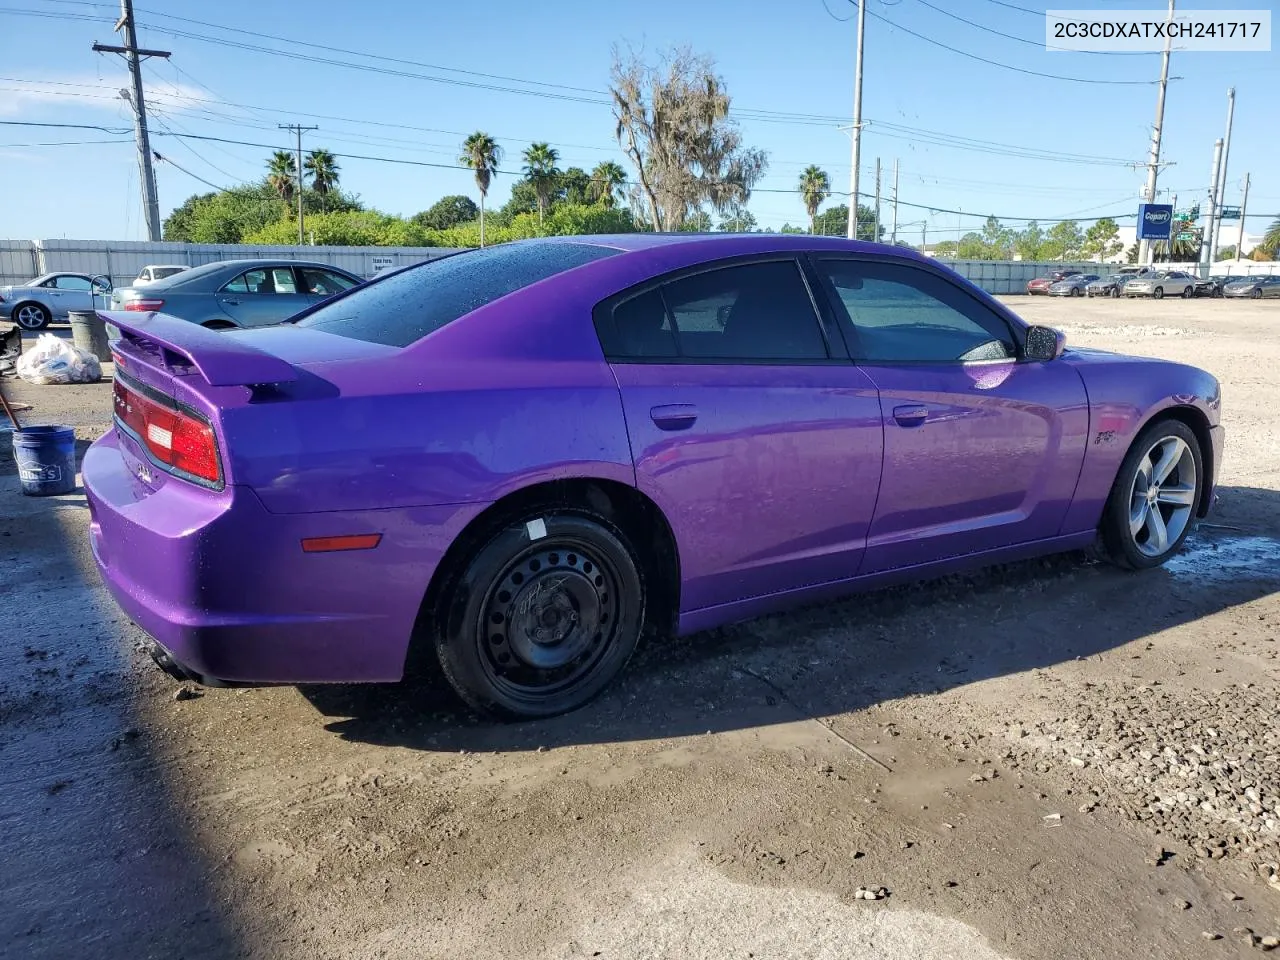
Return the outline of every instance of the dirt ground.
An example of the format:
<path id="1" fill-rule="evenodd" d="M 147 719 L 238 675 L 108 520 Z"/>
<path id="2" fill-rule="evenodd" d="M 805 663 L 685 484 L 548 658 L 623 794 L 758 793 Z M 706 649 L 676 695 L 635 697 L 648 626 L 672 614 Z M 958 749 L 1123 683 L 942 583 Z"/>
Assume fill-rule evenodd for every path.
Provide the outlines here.
<path id="1" fill-rule="evenodd" d="M 1280 639 L 1280 303 L 1009 299 L 1025 318 L 1064 327 L 1071 342 L 1198 363 L 1223 380 L 1227 446 L 1218 511 L 1167 569 L 1128 575 L 1075 554 L 859 597 L 647 647 L 608 694 L 586 710 L 550 722 L 500 727 L 466 715 L 436 678 L 396 686 L 203 690 L 184 700 L 137 648 L 141 637 L 105 596 L 88 555 L 84 496 L 22 498 L 4 435 L 0 444 L 0 956 L 30 958 L 775 958 L 1191 958 L 1251 956 L 1280 934 L 1280 883 L 1268 882 L 1280 857 Z M 8 387 L 36 422 L 72 422 L 86 442 L 106 427 L 110 387 Z M 884 900 L 861 900 L 858 889 L 881 887 Z"/>

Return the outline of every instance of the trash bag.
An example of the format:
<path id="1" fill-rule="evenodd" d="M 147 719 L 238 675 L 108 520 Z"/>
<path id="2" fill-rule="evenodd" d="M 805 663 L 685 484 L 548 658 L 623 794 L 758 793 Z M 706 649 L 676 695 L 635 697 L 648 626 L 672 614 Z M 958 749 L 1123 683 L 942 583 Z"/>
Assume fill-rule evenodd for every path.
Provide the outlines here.
<path id="1" fill-rule="evenodd" d="M 101 380 L 101 366 L 96 356 L 52 334 L 46 333 L 39 336 L 34 347 L 24 352 L 17 361 L 17 373 L 22 380 L 37 384 L 91 383 Z"/>

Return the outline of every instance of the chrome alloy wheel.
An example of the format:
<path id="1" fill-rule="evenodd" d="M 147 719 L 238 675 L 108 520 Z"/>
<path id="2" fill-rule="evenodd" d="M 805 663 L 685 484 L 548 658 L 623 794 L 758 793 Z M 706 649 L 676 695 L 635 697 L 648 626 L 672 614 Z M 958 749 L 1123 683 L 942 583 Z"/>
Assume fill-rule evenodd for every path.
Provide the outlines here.
<path id="1" fill-rule="evenodd" d="M 1189 445 L 1180 437 L 1168 436 L 1158 440 L 1144 455 L 1135 476 L 1130 496 L 1129 531 L 1134 544 L 1143 555 L 1152 558 L 1161 557 L 1169 551 L 1171 545 L 1178 542 L 1192 518 L 1197 496 L 1197 481 L 1195 457 Z"/>

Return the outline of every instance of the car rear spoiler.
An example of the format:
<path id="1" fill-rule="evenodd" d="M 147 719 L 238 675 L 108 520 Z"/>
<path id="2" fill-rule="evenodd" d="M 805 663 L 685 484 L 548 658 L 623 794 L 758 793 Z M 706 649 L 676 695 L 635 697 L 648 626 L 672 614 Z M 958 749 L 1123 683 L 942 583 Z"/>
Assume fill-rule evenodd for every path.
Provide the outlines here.
<path id="1" fill-rule="evenodd" d="M 211 386 L 247 386 L 288 382 L 298 379 L 298 370 L 285 360 L 256 348 L 235 337 L 159 312 L 146 313 L 114 311 L 96 311 L 99 317 L 118 328 L 123 341 L 143 349 L 160 348 L 166 366 L 173 366 L 168 354 L 176 354 L 184 364 L 191 364 Z"/>

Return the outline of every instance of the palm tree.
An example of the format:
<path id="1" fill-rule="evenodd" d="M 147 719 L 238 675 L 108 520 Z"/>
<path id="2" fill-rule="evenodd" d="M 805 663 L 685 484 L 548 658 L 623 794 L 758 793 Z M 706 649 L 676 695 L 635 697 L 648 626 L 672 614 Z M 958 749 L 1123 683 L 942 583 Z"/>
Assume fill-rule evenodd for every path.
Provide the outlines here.
<path id="1" fill-rule="evenodd" d="M 460 159 L 462 165 L 474 171 L 475 180 L 480 196 L 480 246 L 484 247 L 484 229 L 485 199 L 493 176 L 497 174 L 497 169 L 502 157 L 502 149 L 490 135 L 480 130 L 467 137 L 463 144 L 463 153 Z"/>
<path id="2" fill-rule="evenodd" d="M 800 175 L 798 188 L 811 221 L 811 235 L 816 231 L 816 215 L 821 204 L 830 196 L 831 190 L 830 180 L 828 174 L 816 165 L 809 165 Z"/>
<path id="3" fill-rule="evenodd" d="M 338 184 L 340 167 L 332 153 L 326 149 L 322 148 L 310 151 L 304 162 L 304 171 L 311 176 L 312 189 L 321 197 L 323 207 L 323 201 L 329 193 L 336 189 Z"/>
<path id="4" fill-rule="evenodd" d="M 1280 257 L 1280 217 L 1270 224 L 1265 234 L 1262 242 L 1259 246 L 1262 251 L 1274 258 Z M 1241 252 L 1237 251 L 1237 257 L 1242 256 Z"/>
<path id="5" fill-rule="evenodd" d="M 612 161 L 604 161 L 596 165 L 591 174 L 589 193 L 593 200 L 600 203 L 607 209 L 613 209 L 616 203 L 617 198 L 626 182 L 626 173 L 620 165 Z"/>
<path id="6" fill-rule="evenodd" d="M 532 143 L 523 153 L 524 171 L 528 180 L 534 188 L 537 198 L 539 214 L 539 222 L 541 225 L 552 192 L 556 187 L 560 172 L 556 165 L 559 153 L 546 142 Z"/>
<path id="7" fill-rule="evenodd" d="M 278 150 L 273 153 L 268 165 L 269 172 L 267 180 L 269 184 L 287 205 L 293 198 L 297 184 L 296 177 L 297 171 L 294 154 L 283 150 Z"/>

